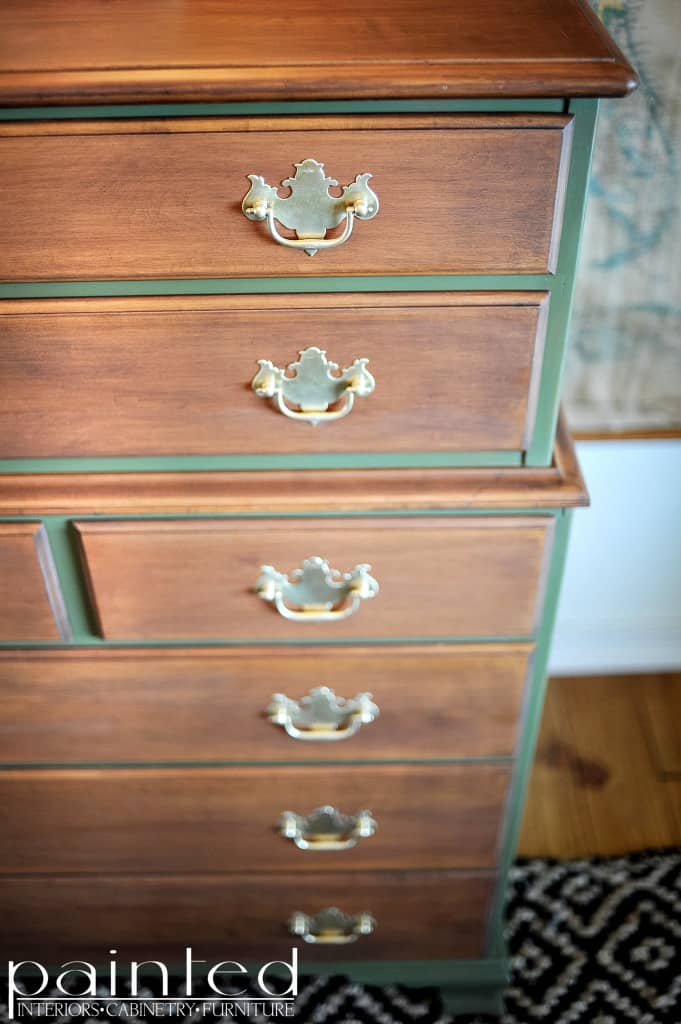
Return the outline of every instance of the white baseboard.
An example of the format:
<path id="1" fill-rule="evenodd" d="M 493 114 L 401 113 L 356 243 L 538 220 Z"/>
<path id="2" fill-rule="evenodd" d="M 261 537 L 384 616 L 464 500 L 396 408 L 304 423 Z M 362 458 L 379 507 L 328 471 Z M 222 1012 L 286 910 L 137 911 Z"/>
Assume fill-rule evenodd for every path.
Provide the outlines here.
<path id="1" fill-rule="evenodd" d="M 681 616 L 669 616 L 668 620 L 595 620 L 591 623 L 560 621 L 555 629 L 550 661 L 551 675 L 586 675 L 676 671 L 681 665 Z"/>
<path id="2" fill-rule="evenodd" d="M 575 510 L 566 567 L 550 661 L 550 672 L 555 675 L 616 673 L 681 670 L 681 440 L 581 442 L 576 449 L 591 497 L 591 508 Z"/>

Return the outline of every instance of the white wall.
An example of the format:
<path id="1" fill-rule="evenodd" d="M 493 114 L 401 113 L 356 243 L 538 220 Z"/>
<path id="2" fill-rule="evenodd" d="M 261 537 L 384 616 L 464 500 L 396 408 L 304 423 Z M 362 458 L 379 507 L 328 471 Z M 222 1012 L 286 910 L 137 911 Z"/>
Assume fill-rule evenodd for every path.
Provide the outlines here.
<path id="1" fill-rule="evenodd" d="M 618 673 L 681 669 L 681 440 L 594 441 L 578 443 L 577 452 L 591 497 L 591 508 L 575 510 L 568 555 L 549 669 L 553 675 Z"/>

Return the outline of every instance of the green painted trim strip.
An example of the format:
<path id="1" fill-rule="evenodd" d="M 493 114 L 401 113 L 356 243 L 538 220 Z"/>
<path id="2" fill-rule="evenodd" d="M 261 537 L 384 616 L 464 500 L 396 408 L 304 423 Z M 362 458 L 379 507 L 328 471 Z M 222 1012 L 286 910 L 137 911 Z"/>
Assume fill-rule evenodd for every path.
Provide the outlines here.
<path id="1" fill-rule="evenodd" d="M 0 298 L 36 298 L 177 295 L 345 293 L 452 291 L 546 291 L 553 287 L 554 275 L 517 275 L 430 275 L 317 277 L 165 279 L 134 280 L 60 281 L 0 283 Z"/>
<path id="2" fill-rule="evenodd" d="M 86 770 L 90 769 L 121 770 L 134 768 L 145 769 L 172 769 L 176 768 L 203 769 L 246 767 L 263 768 L 297 766 L 301 767 L 312 766 L 322 767 L 329 766 L 373 766 L 377 764 L 399 766 L 404 764 L 426 766 L 475 765 L 483 764 L 506 765 L 512 764 L 512 758 L 501 756 L 486 757 L 417 758 L 331 759 L 298 760 L 294 758 L 277 760 L 235 759 L 154 761 L 83 761 L 49 762 L 0 762 L 0 771 L 15 772 L 42 770 Z"/>
<path id="3" fill-rule="evenodd" d="M 100 119 L 146 117 L 182 117 L 270 115 L 355 113 L 484 112 L 561 112 L 565 107 L 562 99 L 417 99 L 412 100 L 279 101 L 275 102 L 225 103 L 128 104 L 61 107 L 50 106 L 0 109 L 0 121 Z"/>
<path id="4" fill-rule="evenodd" d="M 304 646 L 310 648 L 365 646 L 370 647 L 387 647 L 403 645 L 472 645 L 530 643 L 533 639 L 532 635 L 499 636 L 440 636 L 360 637 L 348 638 L 271 640 L 265 639 L 250 640 L 246 639 L 232 640 L 223 638 L 205 639 L 187 638 L 175 640 L 102 640 L 84 629 L 77 630 L 73 624 L 73 642 L 60 644 L 52 641 L 15 642 L 9 641 L 0 642 L 0 650 L 24 651 L 90 649 L 125 649 L 226 648 L 252 648 L 256 647 L 279 648 Z"/>
<path id="5" fill-rule="evenodd" d="M 93 638 L 94 626 L 87 597 L 87 589 L 82 574 L 76 535 L 71 526 L 69 519 L 55 516 L 42 518 L 47 533 L 59 585 L 64 601 L 71 630 L 72 640 L 70 646 Z"/>
<path id="6" fill-rule="evenodd" d="M 303 469 L 441 468 L 521 466 L 523 460 L 520 452 L 483 451 L 473 452 L 432 453 L 428 452 L 402 453 L 397 452 L 320 454 L 231 456 L 180 456 L 136 457 L 0 459 L 0 473 L 17 474 L 51 473 L 146 472 L 176 472 Z"/>
<path id="7" fill-rule="evenodd" d="M 499 864 L 499 883 L 490 920 L 490 942 L 498 942 L 503 930 L 503 917 L 508 873 L 516 853 L 532 766 L 543 708 L 546 685 L 546 675 L 568 545 L 572 509 L 564 509 L 557 518 L 552 559 L 547 584 L 543 613 L 532 662 L 532 679 L 526 698 L 514 772 L 511 784 L 511 795 L 505 822 Z"/>
<path id="8" fill-rule="evenodd" d="M 596 99 L 581 99 L 570 102 L 569 112 L 575 115 L 573 142 L 559 257 L 555 281 L 552 287 L 539 397 L 533 438 L 526 454 L 525 463 L 529 466 L 545 466 L 551 464 L 560 402 L 560 386 L 566 357 L 569 325 L 578 255 L 585 212 L 598 103 Z"/>

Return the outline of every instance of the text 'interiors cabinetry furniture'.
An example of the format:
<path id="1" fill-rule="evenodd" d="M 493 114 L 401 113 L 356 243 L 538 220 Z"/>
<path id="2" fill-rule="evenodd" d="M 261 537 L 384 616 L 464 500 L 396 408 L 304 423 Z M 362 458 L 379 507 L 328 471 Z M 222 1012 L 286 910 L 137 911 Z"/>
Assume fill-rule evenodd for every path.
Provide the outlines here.
<path id="1" fill-rule="evenodd" d="M 583 2 L 385 3 L 358 19 L 308 0 L 250 12 L 233 3 L 69 4 L 34 0 L 5 4 L 0 82 L 0 601 L 0 787 L 6 822 L 0 840 L 3 958 L 106 962 L 111 947 L 124 958 L 180 962 L 188 945 L 207 959 L 271 960 L 298 946 L 303 970 L 443 986 L 453 1007 L 493 1007 L 504 986 L 503 904 L 542 701 L 543 680 L 572 507 L 587 500 L 565 426 L 558 419 L 560 377 L 598 96 L 622 95 L 635 86 L 635 75 Z"/>

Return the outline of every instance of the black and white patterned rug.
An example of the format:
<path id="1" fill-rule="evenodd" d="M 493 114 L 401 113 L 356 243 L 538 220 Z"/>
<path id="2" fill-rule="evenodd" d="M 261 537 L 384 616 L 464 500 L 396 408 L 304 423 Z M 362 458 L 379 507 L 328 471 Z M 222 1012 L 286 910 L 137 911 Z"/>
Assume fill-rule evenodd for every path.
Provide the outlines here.
<path id="1" fill-rule="evenodd" d="M 547 1024 L 681 1024 L 681 849 L 635 854 L 620 858 L 558 862 L 543 860 L 519 861 L 512 870 L 510 897 L 507 912 L 507 938 L 512 961 L 512 973 L 503 1016 L 448 1016 L 436 990 L 360 985 L 341 977 L 311 979 L 301 987 L 294 1019 L 305 1024 L 454 1024 Z M 7 1008 L 0 1004 L 0 1022 L 7 1021 Z M 73 1017 L 61 1016 L 62 1024 L 72 1024 Z M 256 1024 L 271 1018 L 249 1017 Z M 128 1016 L 125 1024 L 137 1024 L 137 1020 Z M 99 1017 L 100 1024 L 108 1024 L 109 1017 Z"/>
<path id="2" fill-rule="evenodd" d="M 512 870 L 506 932 L 513 968 L 502 1017 L 461 1015 L 454 1019 L 444 1013 L 438 993 L 354 985 L 340 979 L 330 979 L 301 993 L 300 1019 L 309 1024 L 477 1024 L 681 1024 L 681 849 L 633 854 L 626 857 L 556 862 L 538 859 L 518 862 Z"/>

